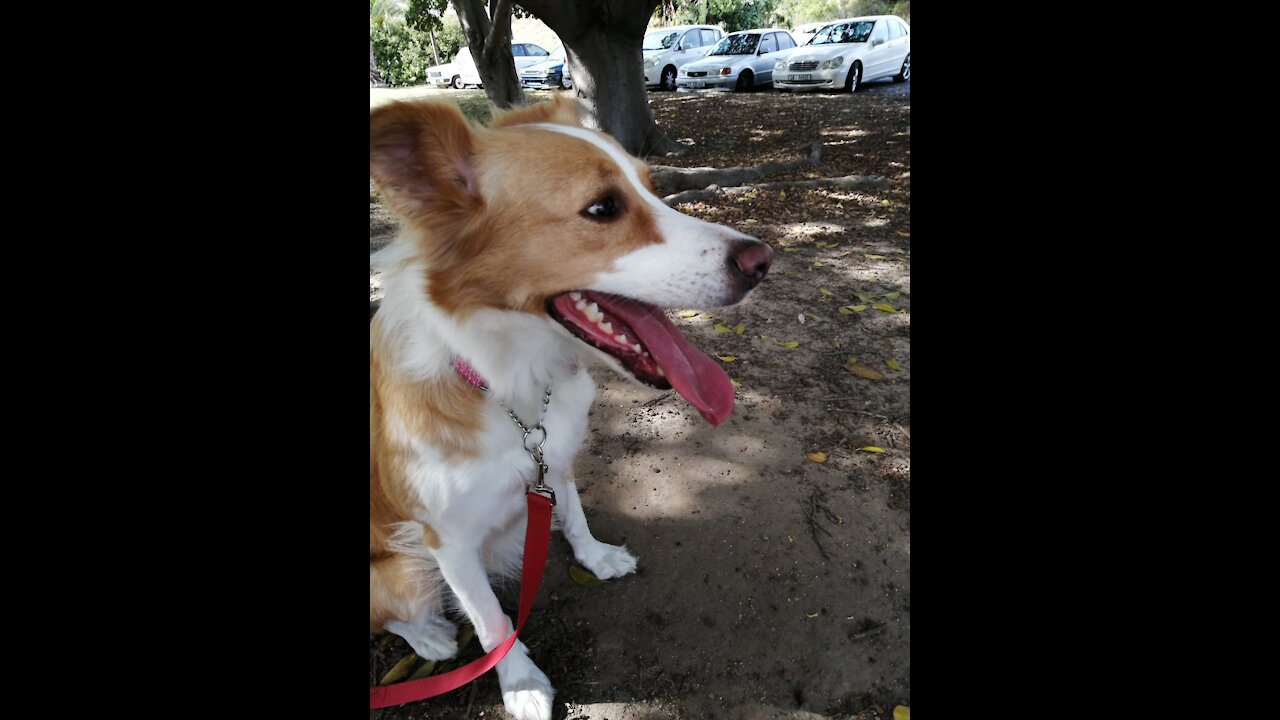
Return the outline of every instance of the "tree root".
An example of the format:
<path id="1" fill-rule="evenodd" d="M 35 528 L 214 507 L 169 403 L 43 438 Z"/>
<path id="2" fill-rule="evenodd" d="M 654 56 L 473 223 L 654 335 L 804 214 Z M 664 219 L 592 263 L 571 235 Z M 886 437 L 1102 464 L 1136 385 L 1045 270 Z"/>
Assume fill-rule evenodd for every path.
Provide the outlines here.
<path id="1" fill-rule="evenodd" d="M 820 141 L 814 141 L 809 145 L 807 155 L 788 161 L 769 161 L 753 167 L 709 168 L 685 168 L 657 165 L 651 166 L 651 180 L 659 196 L 693 189 L 700 189 L 712 186 L 735 186 L 757 179 L 802 167 L 818 164 L 821 160 L 822 146 Z"/>

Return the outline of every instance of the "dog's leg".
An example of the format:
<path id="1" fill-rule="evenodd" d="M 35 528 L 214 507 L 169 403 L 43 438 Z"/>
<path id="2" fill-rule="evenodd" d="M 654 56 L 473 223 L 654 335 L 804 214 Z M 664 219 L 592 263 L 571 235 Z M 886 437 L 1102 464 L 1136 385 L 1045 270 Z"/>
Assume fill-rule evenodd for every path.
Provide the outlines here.
<path id="1" fill-rule="evenodd" d="M 432 661 L 453 658 L 457 654 L 456 627 L 441 615 L 442 601 L 438 581 L 432 583 L 431 575 L 434 571 L 420 558 L 397 554 L 370 562 L 370 592 L 371 630 L 386 630 L 404 638 L 419 656 Z"/>
<path id="2" fill-rule="evenodd" d="M 561 520 L 564 534 L 573 549 L 576 559 L 585 567 L 601 579 L 615 578 L 633 572 L 638 560 L 626 548 L 603 543 L 593 536 L 588 526 L 573 477 L 567 474 L 561 482 L 551 482 L 557 498 L 556 511 Z"/>
<path id="3" fill-rule="evenodd" d="M 479 548 L 461 546 L 446 539 L 445 543 L 433 552 L 446 581 L 471 621 L 483 648 L 487 652 L 502 643 L 512 632 L 511 620 L 505 615 L 489 584 Z M 518 639 L 506 656 L 496 667 L 505 707 L 518 720 L 550 720 L 552 709 L 553 690 L 547 677 L 527 656 L 527 648 Z"/>

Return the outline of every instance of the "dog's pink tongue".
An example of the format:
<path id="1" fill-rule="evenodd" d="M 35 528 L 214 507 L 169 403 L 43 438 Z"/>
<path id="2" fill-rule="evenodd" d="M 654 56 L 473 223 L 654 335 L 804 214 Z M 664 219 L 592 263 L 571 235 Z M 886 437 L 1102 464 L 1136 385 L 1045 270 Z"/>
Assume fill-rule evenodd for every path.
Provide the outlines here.
<path id="1" fill-rule="evenodd" d="M 700 412 L 713 427 L 724 421 L 732 411 L 734 400 L 732 384 L 720 365 L 692 344 L 677 330 L 659 308 L 627 298 L 591 293 L 591 299 L 597 301 L 602 309 L 616 316 L 628 325 L 664 372 L 666 378 L 677 392 Z"/>

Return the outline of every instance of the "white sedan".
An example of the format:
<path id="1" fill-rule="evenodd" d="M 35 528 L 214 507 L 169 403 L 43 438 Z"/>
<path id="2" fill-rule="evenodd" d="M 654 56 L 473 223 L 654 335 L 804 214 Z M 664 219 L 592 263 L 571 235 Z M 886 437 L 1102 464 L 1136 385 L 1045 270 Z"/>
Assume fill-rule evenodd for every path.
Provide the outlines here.
<path id="1" fill-rule="evenodd" d="M 866 16 L 835 21 L 818 31 L 808 43 L 775 63 L 773 79 L 775 88 L 780 90 L 809 91 L 823 89 L 841 89 L 853 92 L 865 81 L 889 77 L 898 82 L 910 80 L 910 45 L 909 26 L 896 16 Z"/>
<path id="2" fill-rule="evenodd" d="M 796 46 L 792 35 L 786 30 L 772 28 L 741 31 L 727 35 L 717 43 L 705 57 L 682 66 L 676 79 L 676 88 L 720 88 L 746 91 L 761 86 L 768 87 L 772 81 L 773 69 L 779 52 L 790 50 Z"/>

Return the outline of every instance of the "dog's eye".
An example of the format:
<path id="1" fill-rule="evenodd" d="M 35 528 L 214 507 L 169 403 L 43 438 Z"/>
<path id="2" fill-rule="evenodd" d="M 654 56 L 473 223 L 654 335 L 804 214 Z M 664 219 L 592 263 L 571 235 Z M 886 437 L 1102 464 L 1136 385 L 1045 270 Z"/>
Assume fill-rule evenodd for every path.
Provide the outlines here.
<path id="1" fill-rule="evenodd" d="M 604 220 L 614 217 L 617 212 L 617 207 L 614 199 L 611 195 L 603 198 L 591 204 L 583 211 L 584 215 L 591 219 Z"/>

